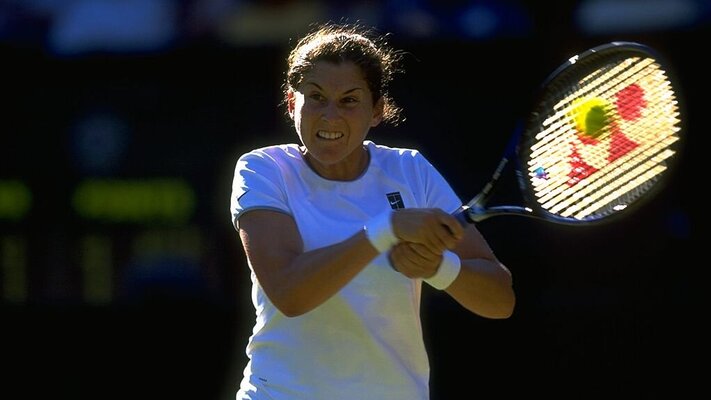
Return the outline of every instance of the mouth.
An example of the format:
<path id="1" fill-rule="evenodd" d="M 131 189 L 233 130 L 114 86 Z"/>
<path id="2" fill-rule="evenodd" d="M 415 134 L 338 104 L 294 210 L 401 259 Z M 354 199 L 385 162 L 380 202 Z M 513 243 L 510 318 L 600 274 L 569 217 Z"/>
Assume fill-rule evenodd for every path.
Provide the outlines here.
<path id="1" fill-rule="evenodd" d="M 329 131 L 319 130 L 316 135 L 319 138 L 327 140 L 335 140 L 339 139 L 344 136 L 344 133 L 336 131 Z"/>

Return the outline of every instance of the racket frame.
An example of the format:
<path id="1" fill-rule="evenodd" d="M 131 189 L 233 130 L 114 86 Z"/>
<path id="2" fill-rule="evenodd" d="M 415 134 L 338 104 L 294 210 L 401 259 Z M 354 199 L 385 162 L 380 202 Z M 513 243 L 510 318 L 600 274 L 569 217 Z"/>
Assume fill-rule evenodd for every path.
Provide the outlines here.
<path id="1" fill-rule="evenodd" d="M 622 211 L 616 212 L 600 217 L 590 217 L 582 218 L 564 217 L 547 211 L 536 202 L 532 185 L 522 166 L 528 164 L 530 148 L 524 146 L 538 126 L 532 122 L 538 120 L 538 115 L 550 111 L 544 107 L 547 99 L 555 98 L 554 94 L 559 92 L 559 87 L 569 82 L 569 76 L 587 76 L 599 68 L 599 60 L 604 59 L 608 65 L 612 57 L 618 55 L 620 60 L 629 58 L 631 54 L 637 53 L 644 58 L 650 58 L 663 67 L 667 80 L 671 83 L 677 104 L 677 109 L 681 115 L 678 90 L 667 64 L 653 48 L 636 42 L 620 41 L 613 41 L 589 49 L 570 58 L 553 71 L 541 84 L 527 120 L 524 128 L 517 128 L 510 140 L 498 165 L 487 184 L 474 198 L 453 213 L 462 225 L 477 223 L 495 216 L 514 215 L 539 219 L 566 225 L 597 224 L 614 220 L 622 214 L 627 214 L 654 196 L 663 185 L 661 181 L 668 179 L 669 172 L 660 175 L 644 195 L 634 200 Z M 507 167 L 514 169 L 517 185 L 522 198 L 521 205 L 506 205 L 486 206 L 493 193 L 502 174 Z M 678 156 L 664 161 L 669 165 L 677 161 Z M 679 117 L 679 124 L 683 123 L 683 119 Z"/>

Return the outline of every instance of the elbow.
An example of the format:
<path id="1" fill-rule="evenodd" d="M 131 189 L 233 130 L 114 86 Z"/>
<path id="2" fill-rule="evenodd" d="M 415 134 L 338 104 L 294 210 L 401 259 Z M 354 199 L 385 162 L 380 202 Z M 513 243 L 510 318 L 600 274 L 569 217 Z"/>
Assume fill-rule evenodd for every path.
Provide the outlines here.
<path id="1" fill-rule="evenodd" d="M 492 301 L 487 308 L 486 317 L 494 319 L 506 319 L 512 317 L 516 303 L 516 296 L 513 287 L 513 280 L 511 274 L 506 270 L 507 273 L 500 276 L 500 281 L 496 290 L 492 294 Z"/>
<path id="2" fill-rule="evenodd" d="M 513 290 L 511 289 L 504 291 L 498 291 L 496 295 L 492 295 L 485 300 L 481 299 L 473 302 L 469 301 L 459 301 L 461 305 L 473 313 L 485 318 L 492 319 L 506 319 L 512 316 L 515 308 L 516 300 Z"/>
<path id="3" fill-rule="evenodd" d="M 320 305 L 326 299 L 315 294 L 313 290 L 305 289 L 293 284 L 293 282 L 284 280 L 280 281 L 273 280 L 268 282 L 260 282 L 260 285 L 265 295 L 271 304 L 282 314 L 287 317 L 298 317 L 311 311 Z"/>
<path id="4" fill-rule="evenodd" d="M 312 310 L 314 307 L 307 303 L 299 300 L 293 296 L 268 296 L 270 300 L 277 310 L 287 317 L 291 318 L 303 315 Z"/>
<path id="5" fill-rule="evenodd" d="M 491 319 L 509 319 L 513 314 L 516 303 L 516 297 L 512 288 L 510 288 L 496 297 L 496 301 L 490 303 L 486 310 L 479 310 L 478 314 Z"/>
<path id="6" fill-rule="evenodd" d="M 277 306 L 275 305 L 280 312 L 284 315 L 289 318 L 293 318 L 298 317 L 307 313 L 311 309 L 302 308 L 304 307 L 284 306 Z"/>
<path id="7" fill-rule="evenodd" d="M 496 319 L 506 319 L 510 318 L 513 314 L 515 307 L 516 299 L 512 290 L 510 295 L 497 304 L 497 307 L 493 310 L 491 318 Z"/>
<path id="8" fill-rule="evenodd" d="M 498 310 L 496 318 L 501 319 L 506 319 L 512 316 L 515 308 L 516 302 L 516 297 L 515 292 L 513 288 L 513 279 L 511 273 L 506 269 L 507 275 L 504 277 L 505 281 L 504 286 L 505 288 L 499 298 L 499 307 L 497 307 Z"/>
<path id="9" fill-rule="evenodd" d="M 506 319 L 511 317 L 516 307 L 516 295 L 512 287 L 508 285 L 505 289 L 497 291 L 496 295 L 492 295 L 489 301 L 482 305 L 482 306 L 475 312 L 483 317 L 493 319 Z"/>

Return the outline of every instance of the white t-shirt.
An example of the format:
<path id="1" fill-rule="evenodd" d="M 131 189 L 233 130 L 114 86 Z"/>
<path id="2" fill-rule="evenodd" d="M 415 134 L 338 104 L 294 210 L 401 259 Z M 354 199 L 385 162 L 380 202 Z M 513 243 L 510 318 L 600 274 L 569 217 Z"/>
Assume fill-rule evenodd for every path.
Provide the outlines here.
<path id="1" fill-rule="evenodd" d="M 246 349 L 249 360 L 237 399 L 278 399 L 339 400 L 362 399 L 413 400 L 429 398 L 429 365 L 422 334 L 420 315 L 421 281 L 410 279 L 392 269 L 382 253 L 334 296 L 308 313 L 295 317 L 285 317 L 268 299 L 252 271 L 252 299 L 256 312 L 256 321 Z M 368 220 L 391 208 L 439 208 L 452 213 L 462 202 L 439 172 L 417 150 L 392 148 L 365 141 L 370 157 L 370 163 L 366 171 L 354 181 L 331 181 L 318 176 L 304 160 L 297 144 L 287 144 L 257 149 L 243 155 L 236 164 L 231 199 L 232 222 L 237 228 L 240 216 L 251 210 L 262 209 L 276 210 L 293 216 L 302 238 L 305 252 L 343 241 L 361 230 Z"/>

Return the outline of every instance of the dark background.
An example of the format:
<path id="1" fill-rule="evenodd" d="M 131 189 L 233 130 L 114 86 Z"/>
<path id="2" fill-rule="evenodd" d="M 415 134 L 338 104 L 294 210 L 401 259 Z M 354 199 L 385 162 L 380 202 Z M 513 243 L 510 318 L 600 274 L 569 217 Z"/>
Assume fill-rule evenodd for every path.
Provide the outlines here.
<path id="1" fill-rule="evenodd" d="M 0 1 L 0 87 L 5 95 L 0 128 L 0 325 L 0 395 L 4 398 L 158 398 L 233 399 L 245 361 L 244 348 L 253 323 L 248 269 L 228 212 L 232 173 L 237 156 L 254 147 L 297 140 L 279 105 L 285 58 L 293 38 L 306 31 L 308 22 L 345 19 L 375 24 L 384 32 L 392 32 L 391 44 L 410 52 L 391 92 L 405 112 L 406 121 L 398 127 L 379 126 L 370 137 L 378 143 L 419 148 L 450 181 L 463 199 L 472 197 L 489 178 L 513 129 L 528 110 L 528 103 L 542 79 L 573 54 L 612 40 L 632 40 L 653 46 L 670 64 L 670 74 L 677 80 L 683 116 L 682 147 L 664 189 L 641 208 L 616 223 L 582 228 L 512 217 L 487 220 L 479 226 L 502 261 L 513 271 L 518 300 L 516 312 L 508 321 L 485 320 L 463 310 L 448 297 L 425 288 L 423 303 L 424 327 L 431 356 L 433 399 L 544 396 L 551 398 L 631 398 L 684 397 L 699 388 L 707 345 L 701 330 L 702 278 L 706 264 L 698 249 L 701 189 L 693 186 L 702 176 L 700 148 L 705 131 L 707 69 L 696 46 L 709 38 L 710 6 L 707 1 L 630 1 L 626 2 L 576 1 L 554 7 L 531 1 L 349 2 L 231 1 L 92 1 L 49 2 L 37 1 Z M 103 214 L 89 214 L 81 207 L 82 187 L 93 181 L 114 189 L 99 202 L 119 199 Z M 172 215 L 161 211 L 174 194 L 189 204 Z"/>

